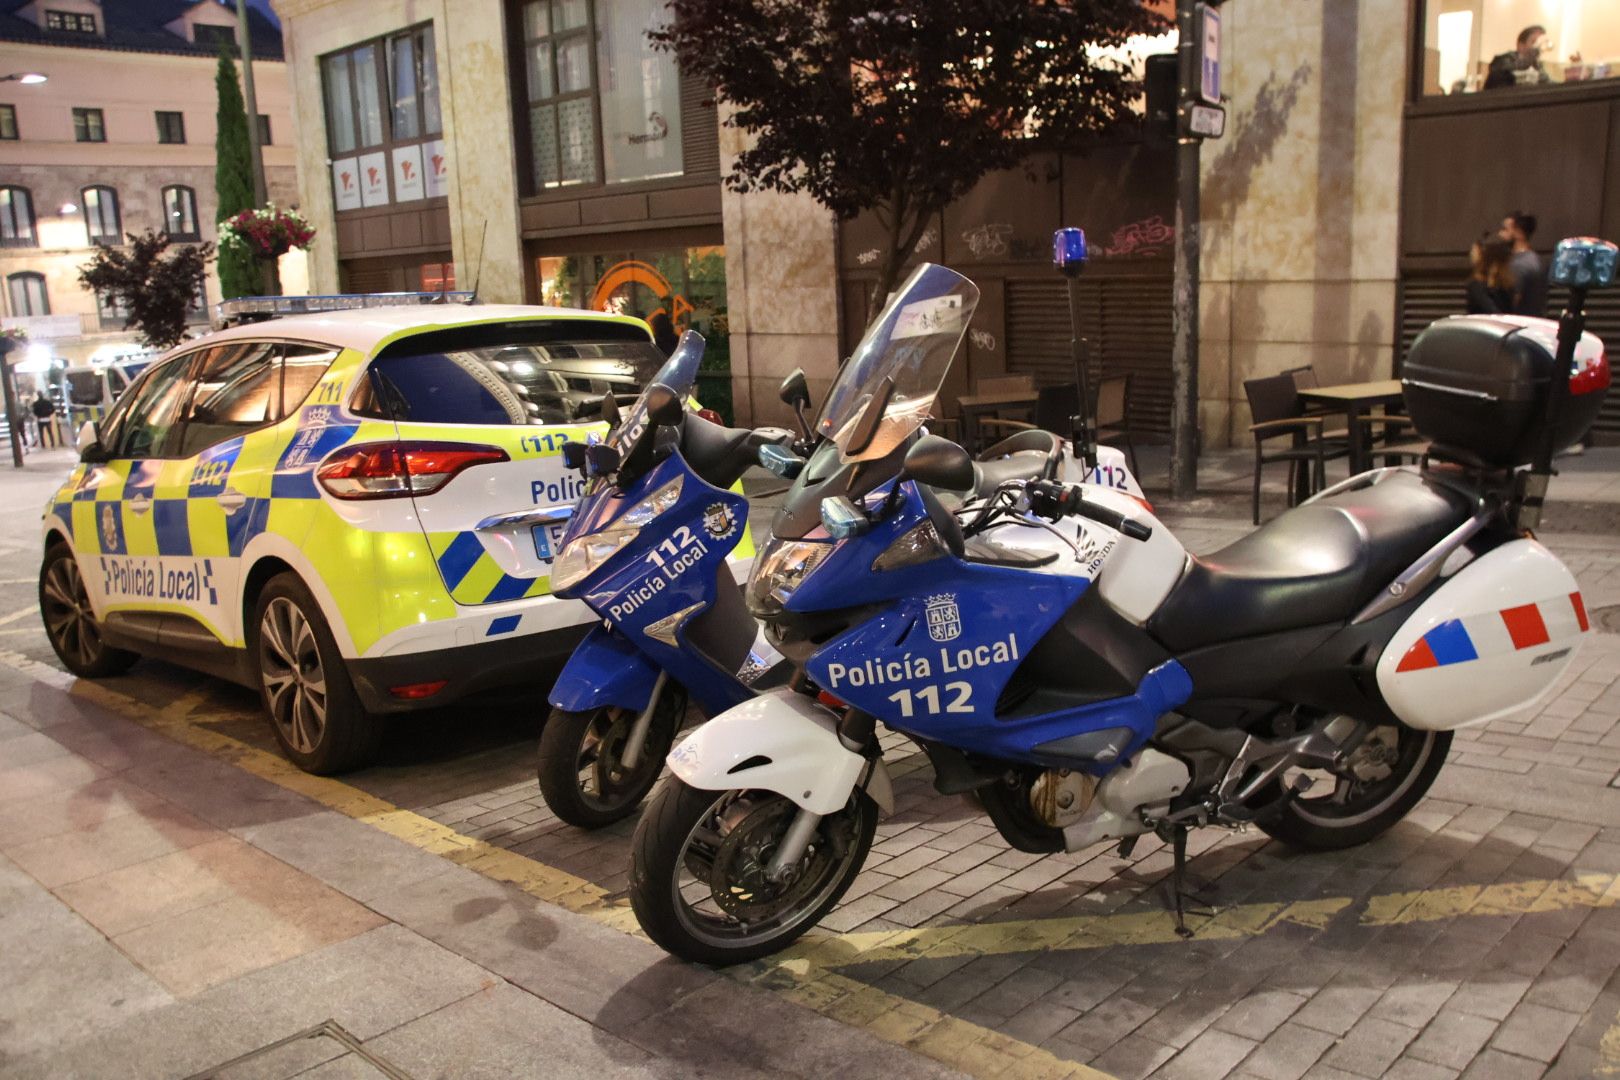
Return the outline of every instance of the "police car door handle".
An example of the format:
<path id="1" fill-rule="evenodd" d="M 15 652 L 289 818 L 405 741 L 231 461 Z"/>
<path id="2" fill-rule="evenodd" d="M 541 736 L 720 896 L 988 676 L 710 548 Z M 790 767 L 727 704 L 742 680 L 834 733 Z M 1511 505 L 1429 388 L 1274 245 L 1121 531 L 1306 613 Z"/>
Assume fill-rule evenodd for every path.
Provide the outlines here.
<path id="1" fill-rule="evenodd" d="M 144 494 L 137 494 L 128 500 L 127 505 L 131 512 L 138 514 L 143 514 L 149 512 L 154 501 L 148 496 Z"/>
<path id="2" fill-rule="evenodd" d="M 228 512 L 232 512 L 243 506 L 248 498 L 243 493 L 228 488 L 216 496 L 216 502 Z"/>

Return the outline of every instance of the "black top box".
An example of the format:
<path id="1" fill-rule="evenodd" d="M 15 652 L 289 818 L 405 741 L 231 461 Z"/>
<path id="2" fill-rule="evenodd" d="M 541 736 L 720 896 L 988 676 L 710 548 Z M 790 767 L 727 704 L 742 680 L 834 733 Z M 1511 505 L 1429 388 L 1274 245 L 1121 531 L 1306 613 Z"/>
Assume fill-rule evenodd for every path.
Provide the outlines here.
<path id="1" fill-rule="evenodd" d="M 1417 430 L 1434 444 L 1439 455 L 1494 468 L 1510 468 L 1531 462 L 1544 417 L 1557 346 L 1557 323 L 1551 320 L 1508 316 L 1455 316 L 1435 322 L 1417 337 L 1402 369 L 1403 395 L 1407 410 Z M 1580 441 L 1595 420 L 1611 379 L 1602 342 L 1586 333 L 1579 344 L 1568 397 L 1555 424 L 1555 452 Z"/>

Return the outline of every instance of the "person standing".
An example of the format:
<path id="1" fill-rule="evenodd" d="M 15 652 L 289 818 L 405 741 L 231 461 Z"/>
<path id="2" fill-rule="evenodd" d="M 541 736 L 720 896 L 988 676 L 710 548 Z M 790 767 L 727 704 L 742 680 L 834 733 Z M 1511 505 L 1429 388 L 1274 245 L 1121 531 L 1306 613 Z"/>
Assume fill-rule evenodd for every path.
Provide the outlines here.
<path id="1" fill-rule="evenodd" d="M 1517 38 L 1515 50 L 1497 55 L 1490 61 L 1484 86 L 1486 90 L 1526 84 L 1548 83 L 1552 80 L 1540 61 L 1541 53 L 1551 45 L 1547 42 L 1545 28 L 1539 25 L 1531 25 L 1522 30 Z"/>
<path id="2" fill-rule="evenodd" d="M 1548 282 L 1545 267 L 1530 243 L 1537 226 L 1536 216 L 1517 209 L 1505 217 L 1500 230 L 1500 236 L 1511 244 L 1513 253 L 1510 263 L 1510 270 L 1513 281 L 1514 297 L 1511 313 L 1545 318 L 1548 298 Z"/>
<path id="3" fill-rule="evenodd" d="M 1466 288 L 1466 310 L 1468 314 L 1500 314 L 1512 312 L 1514 301 L 1513 278 L 1509 263 L 1513 254 L 1511 243 L 1495 233 L 1487 231 L 1472 245 L 1470 252 L 1471 275 Z"/>
<path id="4" fill-rule="evenodd" d="M 40 448 L 54 447 L 60 444 L 56 423 L 56 407 L 44 391 L 40 390 L 31 405 L 31 410 L 36 420 L 39 432 L 39 444 Z"/>

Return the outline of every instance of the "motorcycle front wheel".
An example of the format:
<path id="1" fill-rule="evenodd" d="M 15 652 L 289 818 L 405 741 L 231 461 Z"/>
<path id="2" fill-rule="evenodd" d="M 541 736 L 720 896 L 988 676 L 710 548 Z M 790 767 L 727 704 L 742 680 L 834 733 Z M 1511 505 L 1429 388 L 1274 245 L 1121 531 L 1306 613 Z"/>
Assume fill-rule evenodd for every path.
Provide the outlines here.
<path id="1" fill-rule="evenodd" d="M 1429 789 L 1445 761 L 1452 739 L 1452 732 L 1424 731 L 1390 723 L 1373 729 L 1338 771 L 1313 770 L 1303 773 L 1314 781 L 1304 794 L 1287 801 L 1276 813 L 1257 822 L 1272 837 L 1307 851 L 1331 851 L 1362 844 L 1381 834 L 1407 814 Z"/>
<path id="2" fill-rule="evenodd" d="M 623 753 L 638 713 L 610 706 L 578 713 L 554 708 L 542 731 L 537 757 L 537 781 L 546 804 L 564 823 L 589 830 L 605 827 L 633 814 L 658 778 L 685 711 L 685 692 L 673 685 L 663 693 L 654 712 L 643 748 L 634 768 L 624 765 Z"/>
<path id="3" fill-rule="evenodd" d="M 764 872 L 799 808 L 781 794 L 758 790 L 713 791 L 694 788 L 671 776 L 647 807 L 633 836 L 629 896 L 640 926 L 661 948 L 682 959 L 720 967 L 775 954 L 809 930 L 836 904 L 858 875 L 873 840 L 878 807 L 863 791 L 855 791 L 845 809 L 823 818 L 799 862 L 781 882 L 770 881 Z"/>

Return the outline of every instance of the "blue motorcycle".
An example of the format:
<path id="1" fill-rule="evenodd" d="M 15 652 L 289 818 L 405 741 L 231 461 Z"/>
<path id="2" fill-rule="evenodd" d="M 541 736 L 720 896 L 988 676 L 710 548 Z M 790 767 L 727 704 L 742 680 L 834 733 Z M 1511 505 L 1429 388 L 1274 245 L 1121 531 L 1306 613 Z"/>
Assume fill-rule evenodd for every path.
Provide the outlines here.
<path id="1" fill-rule="evenodd" d="M 785 429 L 729 429 L 686 410 L 704 349 L 703 337 L 688 331 L 666 363 L 622 418 L 606 417 L 617 425 L 602 444 L 564 446 L 565 461 L 588 476 L 585 494 L 569 515 L 550 577 L 556 595 L 583 600 L 602 619 L 577 647 L 551 690 L 552 712 L 543 730 L 538 755 L 538 782 L 549 807 L 568 824 L 597 829 L 631 815 L 654 783 L 691 699 L 705 715 L 718 714 L 770 685 L 769 672 L 782 658 L 761 639 L 727 559 L 747 535 L 748 501 L 733 488 L 764 447 L 792 442 Z M 784 383 L 784 396 L 801 409 L 808 397 L 801 374 Z"/>
<path id="2" fill-rule="evenodd" d="M 1530 535 L 1554 454 L 1589 429 L 1610 380 L 1602 343 L 1582 329 L 1585 293 L 1614 279 L 1616 247 L 1580 238 L 1560 244 L 1552 279 L 1570 287 L 1571 305 L 1559 322 L 1456 316 L 1420 334 L 1407 359 L 1406 405 L 1416 428 L 1434 441 L 1423 464 L 1353 476 L 1207 558 L 1191 557 L 1141 500 L 1096 484 L 1066 485 L 1044 474 L 996 474 L 991 498 L 958 503 L 941 493 L 976 489 L 987 471 L 958 446 L 923 430 L 979 297 L 971 281 L 942 266 L 921 265 L 878 316 L 827 396 L 808 453 L 755 561 L 745 599 L 773 643 L 798 668 L 788 687 L 749 697 L 684 738 L 667 757 L 673 775 L 643 813 L 631 845 L 630 900 L 642 929 L 665 950 L 688 960 L 725 965 L 774 953 L 816 924 L 854 882 L 892 795 L 876 725 L 904 732 L 928 754 L 940 793 L 974 793 L 1004 839 L 1020 851 L 1046 853 L 1156 834 L 1173 845 L 1172 892 L 1180 931 L 1187 830 L 1254 825 L 1296 847 L 1322 851 L 1363 843 L 1403 818 L 1435 781 L 1457 726 L 1524 717 L 1553 686 L 1590 627 L 1573 575 Z M 1066 229 L 1055 238 L 1055 260 L 1071 281 L 1084 260 L 1083 236 Z"/>

